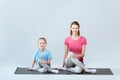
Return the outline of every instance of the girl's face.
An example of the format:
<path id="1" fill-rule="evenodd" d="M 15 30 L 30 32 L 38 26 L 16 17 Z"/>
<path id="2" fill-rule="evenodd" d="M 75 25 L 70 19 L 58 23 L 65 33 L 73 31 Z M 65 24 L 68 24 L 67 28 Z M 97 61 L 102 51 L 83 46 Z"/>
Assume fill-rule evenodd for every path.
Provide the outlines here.
<path id="1" fill-rule="evenodd" d="M 45 40 L 41 39 L 39 41 L 39 46 L 40 50 L 44 50 L 46 46 L 46 44 Z"/>
<path id="2" fill-rule="evenodd" d="M 74 34 L 78 34 L 79 29 L 78 25 L 73 24 L 70 29 L 71 29 L 72 33 Z"/>

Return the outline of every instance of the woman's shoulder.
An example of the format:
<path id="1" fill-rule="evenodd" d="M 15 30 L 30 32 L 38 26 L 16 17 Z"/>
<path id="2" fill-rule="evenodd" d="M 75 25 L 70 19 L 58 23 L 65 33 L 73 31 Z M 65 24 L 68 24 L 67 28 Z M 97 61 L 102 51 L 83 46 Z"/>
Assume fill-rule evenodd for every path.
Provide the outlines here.
<path id="1" fill-rule="evenodd" d="M 84 36 L 80 36 L 80 40 L 86 40 L 86 37 Z"/>
<path id="2" fill-rule="evenodd" d="M 79 36 L 81 37 L 79 38 L 86 39 L 86 37 L 84 36 Z"/>

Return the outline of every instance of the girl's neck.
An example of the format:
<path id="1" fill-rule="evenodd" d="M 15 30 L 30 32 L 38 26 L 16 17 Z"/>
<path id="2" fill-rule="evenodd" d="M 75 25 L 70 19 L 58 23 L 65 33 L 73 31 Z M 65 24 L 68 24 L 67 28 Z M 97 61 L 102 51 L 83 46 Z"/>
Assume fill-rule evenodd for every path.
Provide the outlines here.
<path id="1" fill-rule="evenodd" d="M 40 51 L 44 52 L 45 51 L 45 47 L 44 49 L 40 49 Z"/>

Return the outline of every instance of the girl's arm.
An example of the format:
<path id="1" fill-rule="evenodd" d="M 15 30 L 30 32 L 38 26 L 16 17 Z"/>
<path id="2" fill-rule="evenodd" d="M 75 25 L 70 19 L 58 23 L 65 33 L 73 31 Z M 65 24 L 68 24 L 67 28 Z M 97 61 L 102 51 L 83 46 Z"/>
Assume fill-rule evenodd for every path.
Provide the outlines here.
<path id="1" fill-rule="evenodd" d="M 35 61 L 34 59 L 32 63 L 32 69 L 34 67 Z"/>
<path id="2" fill-rule="evenodd" d="M 50 64 L 51 62 L 50 58 L 46 63 L 46 64 Z"/>
<path id="3" fill-rule="evenodd" d="M 43 60 L 39 63 L 44 64 L 50 64 L 51 62 L 50 58 L 48 61 Z"/>
<path id="4" fill-rule="evenodd" d="M 64 63 L 66 58 L 68 55 L 68 47 L 69 46 L 65 45 L 65 51 L 63 61 L 62 67 L 64 67 Z"/>

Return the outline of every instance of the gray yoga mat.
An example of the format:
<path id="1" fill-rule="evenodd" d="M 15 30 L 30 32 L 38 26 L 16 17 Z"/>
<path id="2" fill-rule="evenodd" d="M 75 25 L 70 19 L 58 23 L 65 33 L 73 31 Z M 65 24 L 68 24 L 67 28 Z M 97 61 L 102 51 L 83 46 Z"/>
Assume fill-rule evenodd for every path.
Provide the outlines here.
<path id="1" fill-rule="evenodd" d="M 37 71 L 33 71 L 35 70 L 31 71 L 27 70 L 27 68 L 21 67 L 17 67 L 16 71 L 13 73 L 18 74 L 41 74 L 39 75 L 43 74 L 42 75 L 46 74 L 49 75 L 47 74 L 60 75 L 113 75 L 112 70 L 111 72 L 110 68 L 88 68 L 91 69 L 96 69 L 97 72 L 93 74 L 94 73 L 84 73 L 86 72 L 77 74 L 67 71 L 59 70 L 59 73 L 55 74 L 56 73 L 41 73 Z"/>

